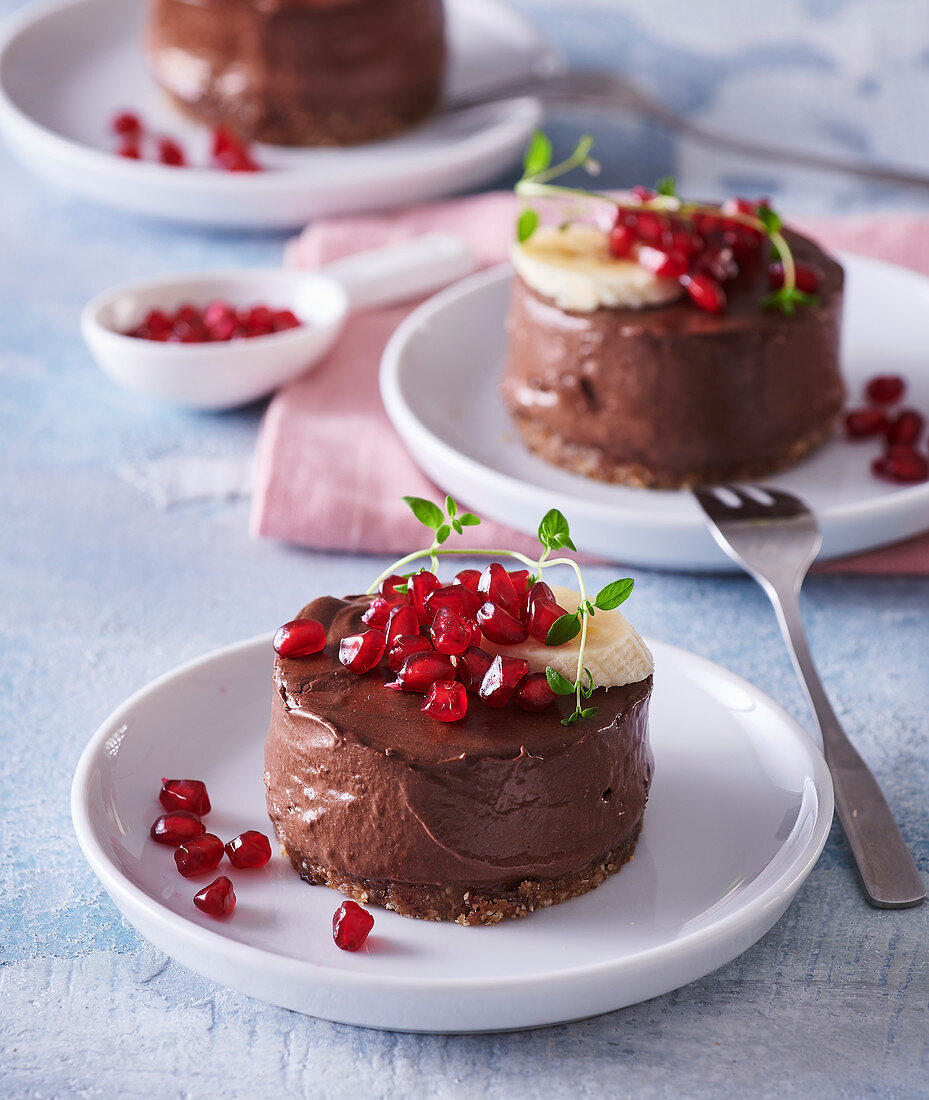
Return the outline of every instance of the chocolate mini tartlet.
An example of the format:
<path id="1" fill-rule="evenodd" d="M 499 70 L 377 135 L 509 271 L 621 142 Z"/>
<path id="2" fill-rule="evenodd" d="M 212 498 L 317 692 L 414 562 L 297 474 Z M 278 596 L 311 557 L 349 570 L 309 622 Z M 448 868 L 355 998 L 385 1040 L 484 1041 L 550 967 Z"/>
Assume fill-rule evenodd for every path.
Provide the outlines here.
<path id="1" fill-rule="evenodd" d="M 149 0 L 147 49 L 150 66 L 158 83 L 179 107 L 201 122 L 227 127 L 244 139 L 284 145 L 348 145 L 384 138 L 419 123 L 434 110 L 442 87 L 445 53 L 443 0 Z"/>

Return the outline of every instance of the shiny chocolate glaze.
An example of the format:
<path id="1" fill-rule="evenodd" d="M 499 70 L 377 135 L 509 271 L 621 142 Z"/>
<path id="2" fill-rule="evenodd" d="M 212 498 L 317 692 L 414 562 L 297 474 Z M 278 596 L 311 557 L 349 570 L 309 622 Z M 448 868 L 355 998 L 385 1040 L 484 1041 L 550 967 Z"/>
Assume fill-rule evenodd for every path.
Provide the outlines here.
<path id="1" fill-rule="evenodd" d="M 148 57 L 156 79 L 180 106 L 202 121 L 229 125 L 244 138 L 282 144 L 347 144 L 375 139 L 418 122 L 432 111 L 439 95 L 445 60 L 443 0 L 149 0 Z"/>
<path id="2" fill-rule="evenodd" d="M 718 480 L 781 468 L 827 437 L 844 402 L 845 392 L 839 369 L 839 337 L 843 283 L 843 270 L 810 240 L 788 232 L 796 258 L 818 267 L 824 273 L 817 303 L 788 317 L 760 305 L 769 289 L 765 266 L 759 261 L 747 267 L 735 283 L 727 285 L 728 310 L 719 317 L 697 309 L 687 298 L 669 305 L 639 310 L 601 308 L 589 314 L 564 311 L 515 277 L 507 326 L 509 343 L 502 385 L 504 401 L 529 442 L 554 460 L 570 465 L 573 450 L 580 456 L 575 469 L 608 480 L 626 480 L 623 470 L 642 471 L 646 482 L 668 487 L 697 479 Z"/>
<path id="3" fill-rule="evenodd" d="M 541 714 L 529 714 L 512 705 L 493 710 L 470 695 L 469 713 L 462 722 L 442 724 L 421 713 L 422 695 L 385 690 L 386 666 L 362 676 L 347 671 L 337 659 L 340 638 L 365 629 L 360 618 L 369 601 L 362 596 L 342 600 L 326 597 L 309 604 L 299 615 L 318 619 L 326 626 L 327 644 L 323 653 L 301 659 L 277 659 L 272 714 L 265 755 L 269 814 L 286 849 L 349 875 L 406 883 L 493 887 L 565 874 L 612 850 L 639 827 L 647 799 L 653 763 L 646 732 L 651 679 L 594 693 L 590 702 L 599 708 L 596 718 L 566 728 L 559 723 L 574 702 L 562 700 Z"/>

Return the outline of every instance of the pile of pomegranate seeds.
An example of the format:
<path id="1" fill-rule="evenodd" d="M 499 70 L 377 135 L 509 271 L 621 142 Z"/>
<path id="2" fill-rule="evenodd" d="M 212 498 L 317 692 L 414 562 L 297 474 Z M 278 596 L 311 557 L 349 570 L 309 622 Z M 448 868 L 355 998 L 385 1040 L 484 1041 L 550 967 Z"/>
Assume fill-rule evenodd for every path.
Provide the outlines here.
<path id="1" fill-rule="evenodd" d="M 302 323 L 291 310 L 275 310 L 263 304 L 237 309 L 227 302 L 217 300 L 210 303 L 202 310 L 188 303 L 171 313 L 158 309 L 149 311 L 140 323 L 122 334 L 127 336 L 159 342 L 192 343 L 224 342 L 232 340 L 257 337 L 301 327 Z"/>
<path id="2" fill-rule="evenodd" d="M 333 916 L 332 927 L 334 942 L 340 949 L 353 952 L 359 950 L 365 942 L 374 924 L 374 917 L 354 901 L 346 900 L 337 910 Z"/>
<path id="3" fill-rule="evenodd" d="M 201 818 L 211 812 L 211 804 L 205 784 L 201 780 L 163 778 L 159 799 L 166 812 L 151 825 L 150 835 L 155 842 L 175 847 L 174 858 L 178 872 L 187 879 L 216 870 L 225 855 L 236 869 L 249 869 L 263 867 L 272 858 L 269 838 L 256 830 L 247 830 L 225 844 L 218 836 L 207 832 Z M 214 918 L 228 917 L 235 909 L 236 899 L 231 879 L 221 875 L 197 893 L 193 900 L 197 908 Z"/>
<path id="4" fill-rule="evenodd" d="M 929 455 L 918 447 L 925 425 L 925 417 L 915 409 L 897 407 L 906 393 L 906 383 L 901 377 L 893 375 L 879 375 L 870 379 L 865 388 L 866 406 L 849 410 L 845 416 L 845 429 L 847 437 L 852 440 L 879 439 L 884 443 L 884 453 L 873 460 L 871 468 L 876 477 L 898 484 L 914 484 L 929 481 Z"/>
<path id="5" fill-rule="evenodd" d="M 137 160 L 150 159 L 170 167 L 186 167 L 189 163 L 185 150 L 177 140 L 169 136 L 149 132 L 140 115 L 130 111 L 120 111 L 111 119 L 110 128 L 117 139 L 116 155 L 129 159 Z M 225 127 L 215 127 L 211 134 L 211 166 L 228 172 L 255 172 L 263 170 L 252 155 L 248 145 Z"/>

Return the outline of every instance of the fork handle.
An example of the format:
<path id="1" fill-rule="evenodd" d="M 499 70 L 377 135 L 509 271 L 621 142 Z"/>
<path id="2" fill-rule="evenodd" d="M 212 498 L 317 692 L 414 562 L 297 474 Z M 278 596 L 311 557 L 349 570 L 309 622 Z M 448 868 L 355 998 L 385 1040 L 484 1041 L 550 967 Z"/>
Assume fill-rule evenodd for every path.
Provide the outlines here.
<path id="1" fill-rule="evenodd" d="M 805 636 L 796 592 L 777 592 L 766 584 L 765 589 L 775 608 L 783 636 L 821 733 L 824 753 L 833 781 L 837 812 L 854 857 L 868 901 L 874 906 L 884 908 L 905 908 L 920 904 L 926 897 L 926 888 L 877 781 L 842 729 L 819 678 Z"/>

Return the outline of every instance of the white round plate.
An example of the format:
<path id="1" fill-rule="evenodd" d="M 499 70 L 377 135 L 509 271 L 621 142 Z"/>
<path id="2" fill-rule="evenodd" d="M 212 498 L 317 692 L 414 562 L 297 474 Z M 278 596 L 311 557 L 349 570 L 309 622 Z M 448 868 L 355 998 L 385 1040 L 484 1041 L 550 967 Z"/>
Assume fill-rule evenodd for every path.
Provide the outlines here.
<path id="1" fill-rule="evenodd" d="M 163 97 L 149 75 L 142 52 L 143 0 L 57 0 L 33 5 L 7 20 L 0 32 L 0 126 L 15 152 L 29 167 L 58 184 L 109 205 L 147 215 L 196 224 L 249 228 L 292 228 L 320 215 L 387 207 L 466 190 L 494 177 L 515 159 L 541 115 L 537 101 L 525 98 L 438 117 L 395 139 L 344 149 L 296 149 L 258 145 L 255 155 L 270 170 L 248 175 L 201 168 L 180 169 L 126 160 L 112 154 L 115 142 L 107 127 L 118 109 L 136 109 L 153 128 L 180 138 L 194 163 L 208 163 L 208 129 L 186 120 Z M 450 61 L 448 88 L 452 96 L 551 70 L 560 64 L 555 52 L 529 23 L 497 0 L 447 0 Z"/>
<path id="2" fill-rule="evenodd" d="M 203 882 L 183 879 L 176 872 L 171 850 L 149 840 L 162 775 L 205 779 L 214 807 L 207 826 L 225 840 L 247 827 L 268 831 L 262 776 L 273 658 L 269 635 L 225 649 L 170 672 L 129 699 L 99 728 L 80 760 L 71 794 L 76 834 L 89 863 L 124 916 L 152 943 L 186 965 L 218 982 L 266 1001 L 333 1021 L 393 1030 L 464 1032 L 534 1027 L 602 1013 L 664 993 L 711 971 L 745 950 L 777 921 L 814 865 L 825 843 L 833 813 L 832 785 L 823 758 L 805 732 L 772 700 L 737 676 L 690 653 L 653 643 L 657 665 L 650 726 L 656 766 L 653 787 L 634 861 L 592 893 L 517 921 L 476 928 L 408 919 L 377 908 L 369 944 L 357 954 L 343 953 L 331 941 L 331 919 L 342 895 L 303 883 L 279 854 L 261 871 L 232 872 L 239 905 L 231 919 L 221 923 L 199 913 L 190 900 Z"/>
<path id="3" fill-rule="evenodd" d="M 462 281 L 425 302 L 400 325 L 385 350 L 381 371 L 381 392 L 389 416 L 417 463 L 444 489 L 484 516 L 533 535 L 544 512 L 556 506 L 568 517 L 574 539 L 580 550 L 608 559 L 648 567 L 703 571 L 737 569 L 709 535 L 700 510 L 690 492 L 651 491 L 607 484 L 571 474 L 534 456 L 523 446 L 504 409 L 497 389 L 506 345 L 504 326 L 511 274 L 508 264 Z M 929 484 L 904 487 L 879 482 L 870 472 L 871 459 L 881 450 L 875 441 L 851 443 L 838 437 L 802 463 L 767 480 L 802 497 L 816 514 L 824 534 L 821 558 L 839 557 L 902 539 L 929 528 Z M 843 330 L 843 368 L 851 400 L 860 397 L 864 380 L 877 373 L 899 373 L 910 380 L 907 404 L 929 409 L 929 279 L 906 269 L 862 257 L 844 255 L 847 283 Z"/>

